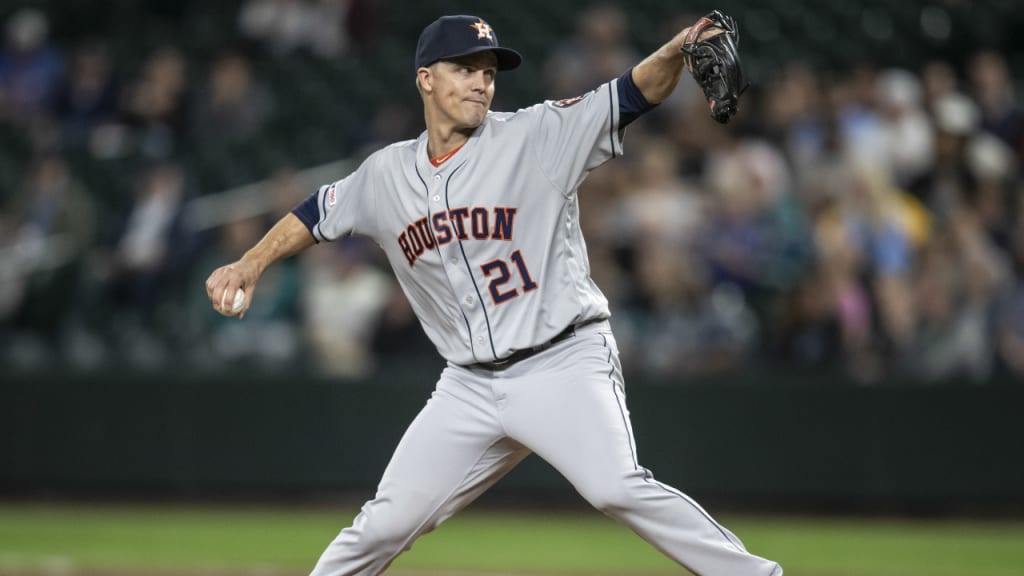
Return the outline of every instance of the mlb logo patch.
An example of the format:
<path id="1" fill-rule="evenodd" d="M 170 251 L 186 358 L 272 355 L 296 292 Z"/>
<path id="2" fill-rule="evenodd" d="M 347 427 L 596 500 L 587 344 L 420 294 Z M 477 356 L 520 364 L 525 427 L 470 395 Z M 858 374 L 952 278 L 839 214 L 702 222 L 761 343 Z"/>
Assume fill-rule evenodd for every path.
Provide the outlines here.
<path id="1" fill-rule="evenodd" d="M 336 185 L 332 184 L 329 188 L 327 195 L 327 206 L 334 206 L 336 203 Z"/>
<path id="2" fill-rule="evenodd" d="M 583 100 L 583 99 L 591 94 L 589 91 L 588 93 L 573 97 L 555 101 L 551 101 L 551 105 L 560 108 L 566 108 L 574 105 Z"/>

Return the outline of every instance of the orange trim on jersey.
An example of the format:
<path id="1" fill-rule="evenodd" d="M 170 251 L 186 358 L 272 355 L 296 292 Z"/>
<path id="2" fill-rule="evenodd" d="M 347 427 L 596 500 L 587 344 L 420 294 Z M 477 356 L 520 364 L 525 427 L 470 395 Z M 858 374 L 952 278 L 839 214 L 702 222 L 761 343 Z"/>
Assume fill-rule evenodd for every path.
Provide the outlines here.
<path id="1" fill-rule="evenodd" d="M 435 168 L 440 166 L 458 152 L 464 144 L 464 143 L 447 153 L 441 156 L 434 158 L 430 158 L 430 162 Z"/>

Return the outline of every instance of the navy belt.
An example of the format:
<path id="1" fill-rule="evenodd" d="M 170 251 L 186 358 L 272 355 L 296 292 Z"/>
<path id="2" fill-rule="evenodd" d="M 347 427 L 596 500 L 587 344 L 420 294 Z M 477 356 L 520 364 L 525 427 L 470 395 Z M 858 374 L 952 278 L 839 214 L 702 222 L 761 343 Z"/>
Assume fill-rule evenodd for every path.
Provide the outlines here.
<path id="1" fill-rule="evenodd" d="M 489 362 L 481 362 L 469 365 L 466 367 L 493 371 L 497 371 L 506 369 L 516 363 L 531 357 L 541 352 L 550 348 L 556 344 L 569 338 L 575 336 L 577 330 L 587 325 L 605 320 L 601 318 L 595 318 L 575 324 L 572 324 L 548 341 L 542 344 L 533 347 L 517 350 L 505 358 Z"/>

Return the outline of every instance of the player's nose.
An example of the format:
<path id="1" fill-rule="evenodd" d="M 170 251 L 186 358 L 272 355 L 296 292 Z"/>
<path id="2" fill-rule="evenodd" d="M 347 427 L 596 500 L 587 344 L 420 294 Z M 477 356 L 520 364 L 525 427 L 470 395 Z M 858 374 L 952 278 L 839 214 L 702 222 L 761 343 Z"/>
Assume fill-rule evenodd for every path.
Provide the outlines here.
<path id="1" fill-rule="evenodd" d="M 472 81 L 471 86 L 473 90 L 483 93 L 491 82 L 491 78 L 487 71 L 481 70 L 477 70 L 472 76 Z"/>

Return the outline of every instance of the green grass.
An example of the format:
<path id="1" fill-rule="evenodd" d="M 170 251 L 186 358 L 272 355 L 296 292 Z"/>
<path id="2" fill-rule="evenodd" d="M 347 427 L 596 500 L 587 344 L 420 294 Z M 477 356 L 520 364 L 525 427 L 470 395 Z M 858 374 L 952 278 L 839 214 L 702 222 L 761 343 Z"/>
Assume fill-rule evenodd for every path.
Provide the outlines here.
<path id="1" fill-rule="evenodd" d="M 307 572 L 324 547 L 351 518 L 354 510 L 265 507 L 59 506 L 0 504 L 0 574 L 51 567 L 100 570 L 225 571 L 277 570 L 299 574 Z M 726 517 L 723 522 L 737 533 L 752 551 L 781 561 L 788 576 L 1016 576 L 1024 574 L 1024 522 L 921 522 L 885 519 L 854 519 Z M 456 571 L 549 574 L 679 574 L 680 570 L 629 531 L 595 512 L 574 514 L 515 513 L 504 511 L 472 510 L 454 518 L 435 533 L 425 536 L 395 566 L 408 571 L 439 569 Z"/>

